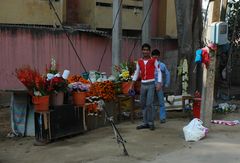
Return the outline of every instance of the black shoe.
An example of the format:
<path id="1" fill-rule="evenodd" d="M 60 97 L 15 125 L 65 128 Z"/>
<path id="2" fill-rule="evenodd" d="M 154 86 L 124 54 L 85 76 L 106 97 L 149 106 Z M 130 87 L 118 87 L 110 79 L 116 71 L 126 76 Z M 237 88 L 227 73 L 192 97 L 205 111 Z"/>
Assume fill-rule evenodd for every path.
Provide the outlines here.
<path id="1" fill-rule="evenodd" d="M 137 130 L 141 129 L 145 129 L 149 128 L 149 125 L 145 124 L 143 124 L 136 127 Z"/>
<path id="2" fill-rule="evenodd" d="M 45 140 L 46 141 L 41 141 L 35 140 L 34 144 L 32 145 L 37 146 L 44 146 L 48 144 L 49 142 Z"/>
<path id="3" fill-rule="evenodd" d="M 155 130 L 155 126 L 153 125 L 149 125 L 149 129 L 151 130 Z"/>
<path id="4" fill-rule="evenodd" d="M 160 120 L 160 123 L 166 123 L 166 121 L 167 120 L 164 119 Z"/>

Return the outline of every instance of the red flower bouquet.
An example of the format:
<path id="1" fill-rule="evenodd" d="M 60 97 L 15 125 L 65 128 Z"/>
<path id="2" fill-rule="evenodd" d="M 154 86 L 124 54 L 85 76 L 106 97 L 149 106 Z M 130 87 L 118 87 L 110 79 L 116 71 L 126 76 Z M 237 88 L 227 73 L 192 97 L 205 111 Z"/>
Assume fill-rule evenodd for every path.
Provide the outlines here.
<path id="1" fill-rule="evenodd" d="M 52 95 L 53 94 L 55 93 L 56 94 L 60 92 L 62 92 L 66 93 L 67 91 L 68 86 L 68 82 L 67 80 L 63 78 L 58 69 L 58 64 L 57 64 L 55 59 L 53 58 L 51 58 L 51 61 L 49 66 L 47 67 L 46 65 L 46 73 L 47 77 L 46 75 L 47 81 L 51 82 L 50 83 L 50 87 Z"/>
<path id="2" fill-rule="evenodd" d="M 39 72 L 34 69 L 33 69 L 29 66 L 24 66 L 21 68 L 16 69 L 16 75 L 19 80 L 25 85 L 29 92 L 32 96 L 44 96 L 49 94 L 51 90 L 50 86 L 49 88 L 50 83 L 47 81 L 45 77 L 41 76 Z"/>
<path id="3" fill-rule="evenodd" d="M 67 92 L 68 84 L 67 80 L 65 80 L 65 79 L 61 77 L 56 76 L 54 77 L 53 78 L 49 80 L 50 84 L 50 87 L 53 93 L 63 92 L 65 93 Z"/>

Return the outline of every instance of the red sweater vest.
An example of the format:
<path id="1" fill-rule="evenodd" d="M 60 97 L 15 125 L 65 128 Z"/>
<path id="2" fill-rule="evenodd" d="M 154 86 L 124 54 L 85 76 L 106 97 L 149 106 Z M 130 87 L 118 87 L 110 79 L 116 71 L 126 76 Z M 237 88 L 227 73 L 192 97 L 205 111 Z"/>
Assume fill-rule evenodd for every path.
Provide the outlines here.
<path id="1" fill-rule="evenodd" d="M 155 60 L 157 59 L 153 58 L 149 58 L 151 59 L 148 59 L 148 61 L 146 65 L 145 66 L 144 61 L 143 59 L 139 59 L 138 62 L 140 68 L 141 74 L 141 76 L 142 80 L 146 80 L 155 79 L 155 74 L 154 76 L 155 68 Z"/>

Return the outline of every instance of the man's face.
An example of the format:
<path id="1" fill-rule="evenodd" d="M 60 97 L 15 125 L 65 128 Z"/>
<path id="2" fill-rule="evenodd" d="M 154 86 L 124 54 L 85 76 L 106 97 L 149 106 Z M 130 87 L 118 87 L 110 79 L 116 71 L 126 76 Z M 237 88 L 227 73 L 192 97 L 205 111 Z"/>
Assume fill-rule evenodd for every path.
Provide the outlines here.
<path id="1" fill-rule="evenodd" d="M 150 56 L 150 49 L 146 48 L 148 47 L 144 47 L 143 46 L 142 51 L 144 57 L 149 56 Z"/>

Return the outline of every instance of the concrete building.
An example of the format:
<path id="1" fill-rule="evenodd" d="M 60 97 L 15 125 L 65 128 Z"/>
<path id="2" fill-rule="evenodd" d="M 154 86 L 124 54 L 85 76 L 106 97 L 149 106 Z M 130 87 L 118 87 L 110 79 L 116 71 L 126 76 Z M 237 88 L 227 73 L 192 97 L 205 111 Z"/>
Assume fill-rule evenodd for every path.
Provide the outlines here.
<path id="1" fill-rule="evenodd" d="M 78 60 L 62 28 L 61 28 L 54 11 L 50 8 L 48 0 L 9 0 L 0 2 L 0 52 L 1 58 L 0 70 L 1 68 L 0 78 L 5 80 L 0 80 L 0 89 L 10 89 L 23 87 L 20 82 L 16 82 L 17 80 L 14 74 L 16 68 L 27 64 L 38 69 L 42 73 L 52 57 L 56 58 L 60 66 L 60 70 L 69 69 L 72 74 L 83 73 L 84 69 Z M 112 26 L 112 0 L 51 0 L 61 21 L 64 25 L 87 71 L 92 70 L 103 71 L 110 75 L 112 65 L 111 40 L 109 36 Z M 152 48 L 158 48 L 165 56 L 169 68 L 172 72 L 172 84 L 176 77 L 177 55 L 177 36 L 174 0 L 153 0 L 151 11 L 151 26 Z M 121 61 L 126 60 L 133 49 L 133 54 L 130 58 L 134 59 L 141 57 L 140 38 L 142 22 L 144 18 L 142 14 L 143 4 L 143 0 L 124 0 L 122 6 L 122 23 L 123 35 Z"/>

